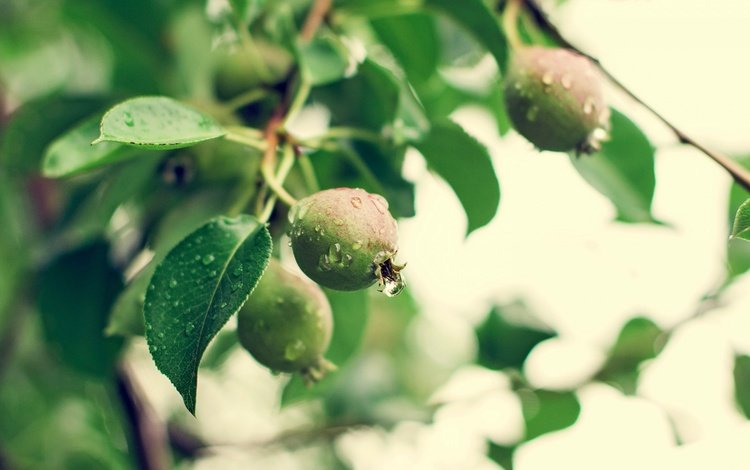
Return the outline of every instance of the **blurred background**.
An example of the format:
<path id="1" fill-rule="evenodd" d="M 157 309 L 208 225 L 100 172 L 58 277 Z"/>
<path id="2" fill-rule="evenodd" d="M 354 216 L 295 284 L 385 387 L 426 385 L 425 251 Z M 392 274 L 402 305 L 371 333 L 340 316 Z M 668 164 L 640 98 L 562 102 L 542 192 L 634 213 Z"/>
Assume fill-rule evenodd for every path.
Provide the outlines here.
<path id="1" fill-rule="evenodd" d="M 142 337 L 133 337 L 123 354 L 134 381 L 159 422 L 168 423 L 173 468 L 256 468 L 455 469 L 746 468 L 745 448 L 750 439 L 750 285 L 743 247 L 727 244 L 735 207 L 746 197 L 720 168 L 694 149 L 678 145 L 669 130 L 614 88 L 607 90 L 612 103 L 637 123 L 655 147 L 656 188 L 651 211 L 658 224 L 622 224 L 611 202 L 583 180 L 566 155 L 538 151 L 511 130 L 501 136 L 496 113 L 481 105 L 460 106 L 450 116 L 488 148 L 503 191 L 499 212 L 490 224 L 466 236 L 466 216 L 449 185 L 429 170 L 420 153 L 407 151 L 402 176 L 415 187 L 415 217 L 400 219 L 400 261 L 406 261 L 407 292 L 391 300 L 373 290 L 367 297 L 369 315 L 351 315 L 352 329 L 363 328 L 361 343 L 334 378 L 318 389 L 306 390 L 256 364 L 244 350 L 231 346 L 210 348 L 199 374 L 197 416 L 191 418 L 171 384 L 155 367 Z M 544 3 L 565 37 L 597 58 L 629 88 L 686 133 L 718 151 L 750 160 L 748 61 L 750 3 L 743 0 L 572 0 Z M 64 95 L 151 92 L 153 76 L 132 72 L 164 57 L 141 49 L 161 20 L 170 25 L 174 40 L 192 38 L 199 48 L 222 49 L 221 31 L 204 26 L 223 2 L 196 2 L 171 19 L 139 16 L 117 2 L 0 1 L 0 78 L 6 130 L 22 116 L 38 134 L 29 136 L 23 152 L 38 153 L 63 129 L 58 114 L 76 122 L 87 114 L 51 97 Z M 133 468 L 122 412 L 108 386 L 59 365 L 44 343 L 41 325 L 28 302 L 12 303 L 16 292 L 27 287 L 8 250 L 0 264 L 0 450 L 0 468 Z M 498 73 L 494 60 L 485 53 L 440 68 L 443 79 L 468 89 L 492 87 Z M 7 185 L 3 211 L 10 231 L 28 226 L 18 185 Z M 313 100 L 294 123 L 295 133 L 316 135 L 331 113 Z M 11 131 L 3 133 L 4 176 L 33 169 L 9 167 Z M 35 176 L 24 188 L 49 184 Z M 283 241 L 281 258 L 294 264 Z M 201 79 L 187 71 L 174 80 Z"/>

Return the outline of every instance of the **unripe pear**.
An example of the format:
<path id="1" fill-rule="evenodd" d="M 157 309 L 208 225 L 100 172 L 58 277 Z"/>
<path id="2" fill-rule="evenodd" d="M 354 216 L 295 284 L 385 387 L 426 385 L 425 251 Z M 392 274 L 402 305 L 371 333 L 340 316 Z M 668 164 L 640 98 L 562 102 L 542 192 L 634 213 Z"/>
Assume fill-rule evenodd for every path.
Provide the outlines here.
<path id="1" fill-rule="evenodd" d="M 600 149 L 602 141 L 608 137 L 610 111 L 604 96 L 597 70 L 589 59 L 568 49 L 536 47 L 522 47 L 514 52 L 504 84 L 505 102 L 507 111 L 514 128 L 539 149 L 566 152 L 594 153 Z"/>
<path id="2" fill-rule="evenodd" d="M 331 341 L 333 324 L 331 308 L 329 302 L 319 286 L 304 277 L 297 275 L 282 267 L 278 261 L 272 259 L 258 284 L 238 314 L 238 335 L 241 345 L 260 363 L 274 371 L 281 372 L 299 372 L 307 382 L 315 382 L 334 366 L 322 357 Z"/>
<path id="3" fill-rule="evenodd" d="M 290 212 L 290 228 L 291 245 L 296 261 L 303 272 L 314 281 L 328 288 L 347 291 L 364 289 L 379 281 L 385 293 L 390 296 L 398 294 L 405 285 L 399 272 L 402 267 L 394 264 L 393 259 L 398 249 L 397 224 L 388 209 L 388 203 L 382 196 L 359 189 L 347 188 L 337 188 L 318 192 L 298 202 Z"/>

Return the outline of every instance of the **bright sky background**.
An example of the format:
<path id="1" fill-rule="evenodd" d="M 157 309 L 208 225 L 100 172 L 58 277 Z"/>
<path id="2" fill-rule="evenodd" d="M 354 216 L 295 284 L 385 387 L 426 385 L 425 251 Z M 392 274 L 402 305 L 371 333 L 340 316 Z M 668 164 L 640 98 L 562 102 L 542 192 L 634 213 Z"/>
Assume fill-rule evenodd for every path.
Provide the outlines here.
<path id="1" fill-rule="evenodd" d="M 408 159 L 407 175 L 417 183 L 417 218 L 401 222 L 401 255 L 408 264 L 406 278 L 423 311 L 412 336 L 434 363 L 449 369 L 470 361 L 474 353 L 472 327 L 493 303 L 523 298 L 562 335 L 537 347 L 527 361 L 527 374 L 534 385 L 550 388 L 576 386 L 594 373 L 625 320 L 641 313 L 667 328 L 692 314 L 698 300 L 720 279 L 726 242 L 726 205 L 730 179 L 708 158 L 692 150 L 674 146 L 671 134 L 636 106 L 613 93 L 613 101 L 639 122 L 658 145 L 655 215 L 673 227 L 629 226 L 612 222 L 612 205 L 582 181 L 562 154 L 536 153 L 526 141 L 512 134 L 501 141 L 486 113 L 464 108 L 453 117 L 490 148 L 503 190 L 500 212 L 492 224 L 464 240 L 465 215 L 448 186 L 427 171 L 418 153 Z M 733 407 L 731 367 L 734 349 L 750 354 L 750 279 L 743 280 L 731 292 L 732 304 L 680 328 L 660 356 L 643 370 L 638 397 L 626 397 L 611 387 L 595 383 L 578 391 L 583 411 L 574 427 L 539 438 L 523 446 L 516 455 L 516 470 L 585 469 L 746 469 L 750 426 Z M 750 66 L 747 59 L 750 45 L 750 0 L 570 0 L 553 18 L 572 41 L 598 57 L 624 83 L 680 127 L 715 148 L 728 153 L 750 153 Z M 440 407 L 432 425 L 405 421 L 389 433 L 376 429 L 351 432 L 338 439 L 335 446 L 343 459 L 356 469 L 497 469 L 485 456 L 484 438 L 511 445 L 521 437 L 523 423 L 518 400 L 509 390 L 508 378 L 499 373 L 464 365 L 432 398 Z M 281 381 L 236 355 L 222 374 L 203 373 L 199 387 L 199 418 L 209 439 L 220 442 L 261 440 L 307 420 L 300 410 L 275 411 Z M 227 449 L 199 462 L 198 468 L 304 468 L 315 455 Z M 152 367 L 144 351 L 137 369 L 157 409 L 166 416 L 177 402 L 169 384 Z M 667 411 L 688 444 L 676 448 Z M 248 423 L 247 429 L 237 431 L 238 419 Z M 248 406 L 221 406 L 229 402 Z"/>

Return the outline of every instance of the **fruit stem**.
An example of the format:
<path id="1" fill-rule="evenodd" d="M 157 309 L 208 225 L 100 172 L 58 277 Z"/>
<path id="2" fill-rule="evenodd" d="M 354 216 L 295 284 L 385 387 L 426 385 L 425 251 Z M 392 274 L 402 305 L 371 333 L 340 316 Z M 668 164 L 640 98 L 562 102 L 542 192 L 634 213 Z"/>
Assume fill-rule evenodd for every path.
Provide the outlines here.
<path id="1" fill-rule="evenodd" d="M 295 153 L 291 144 L 288 143 L 284 145 L 282 160 L 279 165 L 279 167 L 274 179 L 281 184 L 286 178 L 294 164 L 295 160 Z M 262 212 L 259 217 L 260 221 L 264 223 L 268 221 L 279 196 L 275 193 L 270 196 L 265 205 Z"/>
<path id="2" fill-rule="evenodd" d="M 228 127 L 227 132 L 224 136 L 225 139 L 234 142 L 262 151 L 267 150 L 267 143 L 262 140 L 262 137 L 257 137 L 250 135 L 250 128 L 241 127 Z"/>
<path id="3" fill-rule="evenodd" d="M 300 35 L 300 39 L 304 42 L 308 42 L 312 39 L 328 13 L 332 5 L 332 0 L 315 0 L 309 11 L 301 30 Z"/>
<path id="4" fill-rule="evenodd" d="M 507 2 L 502 17 L 502 25 L 512 49 L 517 49 L 523 46 L 518 30 L 518 21 L 521 5 L 521 0 L 507 0 Z"/>
<path id="5" fill-rule="evenodd" d="M 743 187 L 746 191 L 750 192 L 750 172 L 729 157 L 709 149 L 686 134 L 629 89 L 605 68 L 597 58 L 583 51 L 568 41 L 556 26 L 549 19 L 544 11 L 535 0 L 518 0 L 523 2 L 541 29 L 547 33 L 562 46 L 570 49 L 586 57 L 593 62 L 606 78 L 615 86 L 648 111 L 666 126 L 673 133 L 680 143 L 691 146 L 710 158 L 728 172 L 737 184 Z M 515 0 L 509 0 L 509 4 Z"/>

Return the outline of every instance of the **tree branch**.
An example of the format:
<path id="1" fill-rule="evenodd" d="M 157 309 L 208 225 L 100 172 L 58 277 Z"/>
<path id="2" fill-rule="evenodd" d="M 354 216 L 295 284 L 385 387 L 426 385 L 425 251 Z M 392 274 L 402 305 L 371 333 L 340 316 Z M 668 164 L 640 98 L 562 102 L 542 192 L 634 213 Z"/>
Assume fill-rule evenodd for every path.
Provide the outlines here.
<path id="1" fill-rule="evenodd" d="M 141 391 L 132 378 L 130 372 L 125 364 L 120 364 L 117 369 L 116 380 L 116 388 L 125 414 L 130 427 L 130 433 L 132 437 L 133 449 L 138 464 L 138 468 L 146 470 L 167 470 L 170 466 L 170 458 L 167 443 L 167 434 L 164 426 L 160 423 L 153 410 L 143 397 Z"/>
<path id="2" fill-rule="evenodd" d="M 636 95 L 605 68 L 598 59 L 583 51 L 566 39 L 535 0 L 523 0 L 526 8 L 539 26 L 561 45 L 574 51 L 590 59 L 610 82 L 647 110 L 671 130 L 680 142 L 693 147 L 710 158 L 728 172 L 736 182 L 750 193 L 750 172 L 727 156 L 709 149 L 686 134 L 653 108 Z"/>
<path id="3" fill-rule="evenodd" d="M 300 34 L 300 37 L 303 42 L 310 42 L 319 28 L 332 5 L 332 0 L 315 0 L 302 27 Z"/>

